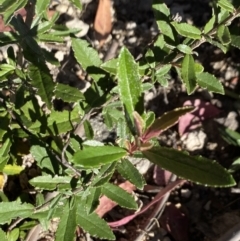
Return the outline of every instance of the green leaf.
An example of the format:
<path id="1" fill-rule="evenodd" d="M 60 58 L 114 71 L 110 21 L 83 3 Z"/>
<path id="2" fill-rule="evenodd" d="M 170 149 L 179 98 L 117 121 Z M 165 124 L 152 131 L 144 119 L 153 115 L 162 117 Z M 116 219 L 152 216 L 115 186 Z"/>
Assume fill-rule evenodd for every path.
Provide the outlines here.
<path id="1" fill-rule="evenodd" d="M 169 82 L 167 81 L 169 81 L 169 77 L 162 76 L 158 77 L 160 76 L 156 76 L 156 80 L 159 84 L 160 82 L 160 85 L 164 87 L 168 87 Z"/>
<path id="2" fill-rule="evenodd" d="M 145 58 L 149 65 L 152 69 L 155 68 L 156 62 L 153 51 L 149 48 L 146 53 L 145 56 Z"/>
<path id="3" fill-rule="evenodd" d="M 126 121 L 123 119 L 119 119 L 119 121 L 117 123 L 117 135 L 119 138 L 119 146 L 124 147 L 125 147 L 125 142 L 128 137 L 129 130 L 128 132 Z"/>
<path id="4" fill-rule="evenodd" d="M 2 77 L 14 71 L 16 67 L 8 64 L 1 64 L 0 67 L 0 77 Z"/>
<path id="5" fill-rule="evenodd" d="M 132 209 L 137 209 L 137 205 L 135 201 L 133 196 L 126 191 L 119 187 L 110 183 L 106 183 L 103 187 L 102 185 L 102 194 L 103 194 L 113 201 L 117 203 L 122 207 Z"/>
<path id="6" fill-rule="evenodd" d="M 53 26 L 55 30 L 51 32 L 52 35 L 61 36 L 69 36 L 71 34 L 75 34 L 81 31 L 81 29 L 75 28 L 68 29 L 66 26 L 62 25 L 55 25 Z"/>
<path id="7" fill-rule="evenodd" d="M 76 105 L 74 109 L 71 111 L 67 111 L 65 110 L 61 112 L 56 111 L 52 111 L 50 115 L 49 117 L 48 115 L 47 122 L 44 118 L 44 121 L 37 121 L 28 128 L 32 130 L 33 131 L 39 133 L 39 132 L 43 134 L 49 133 L 49 135 L 58 135 L 66 132 L 73 129 L 75 124 L 80 122 L 80 111 L 78 107 L 78 105 Z"/>
<path id="8" fill-rule="evenodd" d="M 145 123 L 141 116 L 135 111 L 134 110 L 133 115 L 135 129 L 137 133 L 138 136 L 142 136 L 142 131 L 143 131 L 145 127 Z"/>
<path id="9" fill-rule="evenodd" d="M 22 8 L 27 4 L 28 0 L 20 0 L 16 1 L 12 0 L 6 0 L 2 3 L 0 3 L 1 8 L 0 9 L 0 14 L 1 12 L 4 16 L 4 19 L 5 25 L 8 25 L 9 22 L 13 16 L 15 12 L 21 8 Z"/>
<path id="10" fill-rule="evenodd" d="M 187 54 L 183 59 L 181 72 L 181 76 L 185 84 L 187 89 L 187 93 L 190 95 L 195 90 L 196 86 L 196 76 L 195 69 L 194 64 L 195 66 L 194 58 L 190 55 Z"/>
<path id="11" fill-rule="evenodd" d="M 38 17 L 44 13 L 47 9 L 49 5 L 49 0 L 37 0 L 35 8 L 36 16 L 38 16 Z"/>
<path id="12" fill-rule="evenodd" d="M 171 64 L 168 64 L 161 66 L 161 68 L 157 69 L 156 73 L 155 73 L 157 77 L 162 77 L 166 75 L 170 70 L 172 66 Z"/>
<path id="13" fill-rule="evenodd" d="M 227 51 L 227 50 L 226 46 L 225 46 L 219 42 L 214 40 L 211 38 L 207 36 L 205 36 L 205 37 L 207 41 L 208 42 L 213 45 L 217 47 L 222 50 L 223 53 L 226 53 Z"/>
<path id="14" fill-rule="evenodd" d="M 91 187 L 90 187 L 85 191 L 89 194 L 86 197 L 86 205 L 85 207 L 88 214 L 90 214 L 98 207 L 99 203 L 99 199 L 101 195 L 101 188 Z"/>
<path id="15" fill-rule="evenodd" d="M 165 45 L 165 43 L 164 36 L 161 34 L 160 34 L 154 44 L 155 47 L 160 47 L 158 48 L 163 49 Z"/>
<path id="16" fill-rule="evenodd" d="M 110 228 L 105 221 L 101 218 L 95 213 L 94 212 L 88 215 L 87 213 L 81 205 L 78 206 L 77 217 L 77 225 L 78 223 L 81 227 L 82 228 L 92 236 L 97 237 L 102 239 L 115 240 L 115 237 Z"/>
<path id="17" fill-rule="evenodd" d="M 72 179 L 71 177 L 67 176 L 57 176 L 53 177 L 49 175 L 45 176 L 39 176 L 32 179 L 29 182 L 31 185 L 38 189 L 49 190 L 53 190 L 57 188 L 60 189 L 69 189 L 71 188 L 71 184 L 70 183 Z"/>
<path id="18" fill-rule="evenodd" d="M 204 27 L 204 33 L 206 34 L 211 31 L 214 27 L 214 25 L 216 21 L 216 17 L 214 14 L 211 19 L 208 21 Z"/>
<path id="19" fill-rule="evenodd" d="M 51 155 L 45 147 L 34 145 L 32 145 L 30 151 L 30 152 L 34 158 L 37 163 L 37 165 L 43 169 L 45 169 L 50 170 L 53 174 L 56 173 L 57 173 L 56 162 L 56 161 Z"/>
<path id="20" fill-rule="evenodd" d="M 18 217 L 23 218 L 30 217 L 32 214 L 34 210 L 34 206 L 33 206 L 30 204 L 25 204 L 27 203 L 21 204 L 17 201 L 13 201 L 15 202 L 4 202 L 0 203 L 0 214 L 1 212 L 0 219 L 0 224 L 4 224 L 10 222 L 13 218 L 17 218 Z"/>
<path id="21" fill-rule="evenodd" d="M 239 49 L 240 49 L 240 36 L 236 35 L 231 35 L 231 40 L 232 38 L 231 45 L 233 46 Z"/>
<path id="22" fill-rule="evenodd" d="M 58 36 L 51 34 L 44 33 L 42 34 L 38 34 L 37 37 L 39 41 L 44 42 L 53 42 L 62 43 L 64 42 L 64 38 L 60 36 Z"/>
<path id="23" fill-rule="evenodd" d="M 214 76 L 206 72 L 202 72 L 204 73 L 197 73 L 197 82 L 202 88 L 206 88 L 209 91 L 216 92 L 214 93 L 224 94 L 224 89 L 222 85 L 218 79 Z"/>
<path id="24" fill-rule="evenodd" d="M 107 61 L 103 63 L 102 63 L 100 67 L 107 72 L 111 74 L 116 75 L 117 73 L 117 67 L 118 59 L 111 59 Z"/>
<path id="25" fill-rule="evenodd" d="M 4 156 L 6 157 L 1 157 L 0 162 L 0 172 L 2 172 L 8 161 L 10 157 L 11 156 Z"/>
<path id="26" fill-rule="evenodd" d="M 228 27 L 227 27 L 224 25 L 220 25 L 217 30 L 217 36 L 220 42 L 224 45 L 226 45 L 230 43 L 231 41 L 231 37 Z"/>
<path id="27" fill-rule="evenodd" d="M 218 0 L 217 3 L 220 7 L 230 12 L 233 12 L 234 11 L 234 7 L 230 2 L 229 0 Z"/>
<path id="28" fill-rule="evenodd" d="M 143 177 L 130 161 L 126 159 L 125 159 L 118 163 L 117 168 L 118 172 L 126 179 L 128 180 L 137 187 L 137 188 L 142 190 L 144 185 L 145 185 L 145 181 Z"/>
<path id="29" fill-rule="evenodd" d="M 114 163 L 112 163 L 105 165 L 102 167 L 101 168 L 98 174 L 94 178 L 92 181 L 91 186 L 96 187 L 102 186 L 103 185 L 107 182 L 109 181 L 113 174 L 115 170 L 116 165 L 115 161 Z"/>
<path id="30" fill-rule="evenodd" d="M 52 22 L 48 21 L 43 21 L 45 22 L 40 22 L 39 24 L 35 26 L 31 29 L 31 33 L 33 36 L 36 35 L 36 31 L 38 36 L 39 35 L 42 34 L 48 31 L 52 28 L 54 23 L 51 21 Z"/>
<path id="31" fill-rule="evenodd" d="M 7 238 L 6 234 L 1 228 L 0 231 L 0 240 L 3 241 L 9 241 Z"/>
<path id="32" fill-rule="evenodd" d="M 85 168 L 89 168 L 98 167 L 104 164 L 110 163 L 118 160 L 127 154 L 125 150 L 121 148 L 113 146 L 102 146 L 90 147 L 85 146 L 83 150 L 78 151 L 74 154 L 73 159 L 74 163 L 81 166 Z"/>
<path id="33" fill-rule="evenodd" d="M 15 164 L 11 165 L 5 165 L 3 169 L 3 173 L 4 173 L 8 175 L 16 175 L 21 173 L 24 169 L 22 166 L 19 166 Z"/>
<path id="34" fill-rule="evenodd" d="M 75 202 L 72 207 L 70 202 L 67 202 L 65 206 L 64 205 L 63 210 L 58 227 L 56 234 L 56 240 L 61 241 L 71 241 L 75 240 L 75 233 L 77 224 L 76 217 L 77 208 L 77 204 Z"/>
<path id="35" fill-rule="evenodd" d="M 8 233 L 8 241 L 17 241 L 20 233 L 20 230 L 17 228 L 14 229 Z"/>
<path id="36" fill-rule="evenodd" d="M 157 24 L 162 34 L 168 37 L 172 40 L 175 41 L 175 36 L 174 38 L 173 30 L 171 26 L 168 22 L 159 20 L 158 22 L 157 20 Z"/>
<path id="37" fill-rule="evenodd" d="M 194 66 L 196 74 L 198 73 L 202 73 L 204 71 L 204 67 L 199 63 L 197 63 L 195 62 Z"/>
<path id="38" fill-rule="evenodd" d="M 4 136 L 7 132 L 9 127 L 10 119 L 10 118 L 9 114 L 5 111 L 5 112 L 0 113 L 0 142 L 1 142 Z M 1 150 L 0 152 L 1 154 Z"/>
<path id="39" fill-rule="evenodd" d="M 82 6 L 81 1 L 77 0 L 70 0 L 70 2 L 74 4 L 74 6 L 78 8 L 80 10 L 82 10 Z"/>
<path id="40" fill-rule="evenodd" d="M 152 5 L 154 12 L 155 18 L 158 19 L 158 17 L 160 14 L 161 13 L 165 15 L 167 17 L 171 16 L 170 15 L 170 11 L 166 4 L 161 1 L 157 0 L 154 0 Z"/>
<path id="41" fill-rule="evenodd" d="M 219 130 L 222 137 L 228 144 L 238 146 L 240 147 L 240 133 L 239 133 L 228 128 L 220 128 Z"/>
<path id="42" fill-rule="evenodd" d="M 235 160 L 234 161 L 231 165 L 228 170 L 230 173 L 233 173 L 240 170 L 240 157 Z"/>
<path id="43" fill-rule="evenodd" d="M 90 69 L 88 68 L 98 67 L 100 66 L 102 62 L 100 59 L 98 54 L 96 50 L 91 47 L 89 47 L 89 43 L 87 41 L 79 39 L 76 39 L 72 38 L 72 46 L 74 54 L 75 57 L 78 62 L 83 68 L 85 70 Z M 92 73 L 91 76 L 95 81 L 98 81 L 99 80 L 99 76 L 100 75 Z"/>
<path id="44" fill-rule="evenodd" d="M 154 88 L 154 84 L 152 83 L 147 82 L 142 84 L 142 90 L 145 91 L 143 92 L 148 91 Z"/>
<path id="45" fill-rule="evenodd" d="M 124 47 L 123 47 L 119 55 L 117 70 L 118 83 L 119 87 L 120 99 L 127 113 L 131 116 L 132 119 L 132 114 L 135 110 L 139 113 L 143 112 L 142 111 L 143 106 L 142 99 L 142 93 L 141 82 L 139 76 L 138 66 L 135 62 L 133 57 L 128 50 Z"/>
<path id="46" fill-rule="evenodd" d="M 90 123 L 88 120 L 85 120 L 83 123 L 85 134 L 88 140 L 89 139 L 93 139 L 94 137 L 94 132 Z"/>
<path id="47" fill-rule="evenodd" d="M 195 39 L 200 39 L 201 37 L 201 31 L 197 28 L 189 24 L 185 23 L 183 23 L 171 22 L 171 23 L 175 28 L 178 33 L 183 36 L 188 38 Z"/>
<path id="48" fill-rule="evenodd" d="M 42 70 L 37 67 L 38 66 L 30 65 L 28 69 L 29 73 L 29 77 L 32 81 L 31 80 L 32 85 L 38 89 L 38 94 L 46 104 L 49 109 L 51 109 L 52 104 L 51 101 L 53 96 L 54 84 L 51 76 L 49 72 L 50 71 L 46 69 Z"/>
<path id="49" fill-rule="evenodd" d="M 137 209 L 137 205 L 135 201 L 133 196 L 121 188 L 115 185 L 108 183 L 107 183 L 103 186 L 102 187 L 102 193 L 108 197 L 108 198 L 117 203 L 122 207 L 130 209 Z"/>
<path id="50" fill-rule="evenodd" d="M 177 44 L 177 49 L 181 52 L 187 54 L 193 54 L 191 47 L 190 47 L 187 45 L 183 44 L 179 44 L 178 46 Z"/>
<path id="51" fill-rule="evenodd" d="M 174 149 L 162 147 L 155 147 L 150 150 L 142 152 L 144 156 L 152 162 L 158 165 L 162 168 L 170 171 L 181 177 L 192 181 L 200 184 L 212 186 L 217 187 L 227 187 L 236 185 L 236 184 L 233 178 L 227 171 L 227 170 L 220 165 L 216 162 L 200 156 L 190 156 L 186 153 L 178 151 Z"/>
<path id="52" fill-rule="evenodd" d="M 76 88 L 64 84 L 58 83 L 54 92 L 57 99 L 58 98 L 59 98 L 66 102 L 76 102 L 84 99 L 84 95 Z"/>
<path id="53" fill-rule="evenodd" d="M 176 124 L 179 118 L 180 117 L 185 114 L 194 110 L 195 108 L 196 107 L 186 106 L 185 107 L 181 107 L 165 113 L 160 117 L 154 121 L 152 125 L 146 130 L 142 137 L 142 138 L 145 142 L 154 137 L 157 137 L 159 134 L 172 126 Z"/>
<path id="54" fill-rule="evenodd" d="M 218 14 L 217 18 L 218 16 L 218 24 L 220 24 L 224 22 L 230 15 L 230 12 L 222 8 L 221 8 L 219 13 Z"/>
<path id="55" fill-rule="evenodd" d="M 146 113 L 145 120 L 145 127 L 146 129 L 152 125 L 155 120 L 155 113 L 151 111 L 150 111 Z"/>

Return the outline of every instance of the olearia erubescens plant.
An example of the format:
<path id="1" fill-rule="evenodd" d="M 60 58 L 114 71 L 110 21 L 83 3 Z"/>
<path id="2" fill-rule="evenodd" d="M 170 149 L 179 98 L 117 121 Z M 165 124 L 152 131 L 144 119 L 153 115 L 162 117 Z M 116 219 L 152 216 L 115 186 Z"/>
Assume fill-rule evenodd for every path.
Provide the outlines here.
<path id="1" fill-rule="evenodd" d="M 101 196 L 105 195 L 123 207 L 131 209 L 138 209 L 134 199 L 130 194 L 109 182 L 116 169 L 127 180 L 134 184 L 137 188 L 142 189 L 145 181 L 130 161 L 128 157 L 145 158 L 180 177 L 200 184 L 218 187 L 229 187 L 235 185 L 235 181 L 229 172 L 216 162 L 200 156 L 191 156 L 186 152 L 159 146 L 153 139 L 177 122 L 179 117 L 193 110 L 191 106 L 177 108 L 156 119 L 154 113 L 145 109 L 143 101 L 144 90 L 158 81 L 165 88 L 168 84 L 168 74 L 173 68 L 177 72 L 186 88 L 188 94 L 192 94 L 199 87 L 215 93 L 224 94 L 223 86 L 216 77 L 205 71 L 203 66 L 195 61 L 196 49 L 203 43 L 207 42 L 219 48 L 226 54 L 231 45 L 239 48 L 239 36 L 232 33 L 229 28 L 231 24 L 240 14 L 240 7 L 232 5 L 228 0 L 212 0 L 212 16 L 202 30 L 187 23 L 181 23 L 173 20 L 168 7 L 161 1 L 153 1 L 153 9 L 159 30 L 159 34 L 140 61 L 136 61 L 126 47 L 122 47 L 118 57 L 103 63 L 95 49 L 85 40 L 74 37 L 80 29 L 71 29 L 55 24 L 59 16 L 57 12 L 50 18 L 46 12 L 51 0 L 0 0 L 0 13 L 3 17 L 5 24 L 10 26 L 13 31 L 0 33 L 0 47 L 7 48 L 7 56 L 0 64 L 0 169 L 1 175 L 0 240 L 24 240 L 28 229 L 39 223 L 44 227 L 53 217 L 61 217 L 55 240 L 73 240 L 77 224 L 93 236 L 105 239 L 114 239 L 114 235 L 107 223 L 94 212 Z M 89 87 L 83 94 L 76 88 L 54 81 L 49 69 L 47 63 L 60 67 L 54 55 L 41 47 L 43 42 L 64 43 L 66 37 L 71 38 L 71 46 L 75 58 L 91 80 Z M 27 182 L 34 194 L 20 193 L 13 201 L 3 192 L 7 176 L 18 175 L 26 170 L 22 166 L 22 156 L 33 158 L 40 173 Z M 89 117 L 96 110 L 101 110 L 105 123 L 110 129 L 116 127 L 118 140 L 112 144 L 93 141 L 94 137 Z M 53 100 L 57 99 L 69 104 L 69 109 L 60 111 L 54 109 Z M 46 201 L 44 193 L 57 191 L 57 195 Z M 25 7 L 26 11 L 25 21 L 16 11 Z M 85 138 L 76 134 L 79 127 L 83 127 L 85 131 Z M 77 8 L 82 9 L 79 0 L 71 0 L 72 4 Z M 142 80 L 144 76 L 149 76 L 150 81 L 147 86 Z M 40 106 L 39 98 L 44 103 L 45 109 Z M 14 51 L 14 46 L 18 46 L 18 51 Z"/>

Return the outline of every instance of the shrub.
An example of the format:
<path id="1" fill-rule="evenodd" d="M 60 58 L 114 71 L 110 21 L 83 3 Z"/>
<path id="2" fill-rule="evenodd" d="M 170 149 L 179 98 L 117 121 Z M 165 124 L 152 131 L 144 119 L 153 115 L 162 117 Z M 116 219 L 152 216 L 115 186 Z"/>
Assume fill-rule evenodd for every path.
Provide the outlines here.
<path id="1" fill-rule="evenodd" d="M 205 71 L 202 65 L 194 61 L 195 49 L 205 42 L 212 44 L 226 53 L 231 45 L 238 46 L 239 36 L 231 34 L 229 26 L 240 13 L 240 8 L 232 5 L 228 0 L 218 0 L 212 2 L 213 15 L 202 30 L 187 23 L 180 23 L 172 19 L 169 9 L 162 1 L 153 2 L 153 9 L 160 32 L 153 44 L 149 47 L 140 61 L 136 61 L 126 47 L 122 47 L 118 57 L 103 63 L 95 49 L 91 47 L 87 41 L 76 37 L 77 29 L 69 29 L 56 23 L 60 14 L 56 13 L 48 18 L 47 10 L 50 0 L 39 0 L 35 1 L 21 0 L 15 1 L 1 0 L 0 11 L 4 18 L 5 26 L 0 34 L 0 46 L 7 48 L 7 57 L 0 63 L 1 97 L 0 128 L 1 184 L 0 223 L 2 227 L 0 234 L 1 240 L 8 240 L 7 237 L 25 238 L 27 228 L 39 223 L 44 226 L 52 217 L 61 217 L 55 240 L 70 240 L 74 237 L 76 226 L 79 225 L 92 235 L 106 239 L 114 239 L 114 235 L 106 222 L 94 212 L 99 203 L 99 197 L 105 195 L 121 206 L 131 209 L 137 209 L 133 196 L 119 187 L 110 183 L 113 173 L 117 171 L 137 188 L 142 189 L 145 183 L 143 178 L 129 160 L 129 157 L 145 158 L 180 177 L 200 184 L 218 187 L 228 187 L 236 184 L 230 173 L 216 162 L 200 156 L 191 156 L 186 152 L 160 146 L 155 139 L 165 130 L 177 123 L 179 117 L 193 110 L 192 106 L 180 107 L 156 118 L 154 113 L 145 109 L 143 99 L 145 89 L 150 88 L 157 82 L 166 87 L 168 83 L 168 74 L 173 69 L 177 72 L 186 88 L 188 94 L 192 94 L 199 87 L 215 93 L 224 94 L 224 88 L 217 78 Z M 66 37 L 71 38 L 71 45 L 75 58 L 89 78 L 90 87 L 83 93 L 74 87 L 54 81 L 47 62 L 60 69 L 60 66 L 54 55 L 41 47 L 42 42 L 64 43 Z M 109 129 L 116 127 L 118 139 L 113 144 L 94 141 L 93 130 L 89 121 L 91 114 L 100 110 Z M 24 176 L 28 175 L 28 179 L 24 185 L 34 190 L 33 194 L 20 191 L 11 198 L 3 190 L 6 177 L 10 179 L 12 175 Z M 27 174 L 28 168 L 23 163 L 33 162 L 37 164 L 31 177 Z M 67 106 L 59 112 L 53 105 L 59 100 Z M 43 197 L 45 192 L 57 191 L 57 195 L 48 200 Z M 24 6 L 26 11 L 26 18 L 16 12 Z M 150 82 L 143 82 L 143 76 L 149 76 Z M 78 8 L 82 8 L 78 1 L 71 1 Z M 78 134 L 80 128 L 84 129 L 85 136 Z M 19 47 L 17 53 L 13 46 Z"/>

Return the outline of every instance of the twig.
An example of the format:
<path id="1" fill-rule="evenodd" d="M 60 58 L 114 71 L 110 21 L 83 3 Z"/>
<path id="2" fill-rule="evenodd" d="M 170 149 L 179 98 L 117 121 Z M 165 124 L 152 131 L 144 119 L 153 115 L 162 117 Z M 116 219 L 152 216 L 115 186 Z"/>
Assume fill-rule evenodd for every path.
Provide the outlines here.
<path id="1" fill-rule="evenodd" d="M 153 227 L 157 225 L 156 219 L 157 221 L 161 216 L 163 212 L 166 205 L 166 203 L 170 195 L 170 193 L 169 191 L 155 207 L 151 214 L 140 233 L 136 239 L 133 241 L 139 241 L 144 240 L 144 236 L 146 236 L 146 235 L 149 231 L 153 229 Z M 174 174 L 172 174 L 168 183 L 174 182 L 177 178 L 178 177 Z"/>
<path id="2" fill-rule="evenodd" d="M 231 23 L 235 18 L 239 17 L 240 13 L 240 6 L 239 8 L 222 22 L 216 26 L 211 30 L 203 35 L 201 39 L 193 41 L 193 42 L 190 47 L 191 47 L 192 51 L 193 50 L 197 48 L 201 45 L 207 41 L 204 35 L 207 36 L 211 37 L 216 33 L 218 28 L 220 24 L 227 25 Z M 175 63 L 185 55 L 181 53 L 179 53 L 171 62 L 171 63 Z M 158 64 L 156 67 L 156 69 L 159 69 L 162 65 L 163 64 Z"/>
<path id="3" fill-rule="evenodd" d="M 116 55 L 117 50 L 119 46 L 119 42 L 118 41 L 114 39 L 112 42 L 110 47 L 106 53 L 103 59 L 103 62 L 105 62 L 115 57 Z"/>
<path id="4" fill-rule="evenodd" d="M 35 135 L 30 132 L 21 122 L 17 117 L 13 111 L 8 108 L 6 104 L 4 99 L 0 98 L 0 103 L 2 103 L 4 107 L 14 121 L 18 122 L 17 123 L 26 134 L 30 136 L 34 136 Z M 48 149 L 51 153 L 56 159 L 58 162 L 67 168 L 72 169 L 70 170 L 74 171 L 77 176 L 81 176 L 81 173 L 75 168 L 71 165 L 70 165 L 66 159 L 62 160 L 50 147 Z M 40 140 L 38 141 L 44 144 L 45 147 L 45 143 Z"/>

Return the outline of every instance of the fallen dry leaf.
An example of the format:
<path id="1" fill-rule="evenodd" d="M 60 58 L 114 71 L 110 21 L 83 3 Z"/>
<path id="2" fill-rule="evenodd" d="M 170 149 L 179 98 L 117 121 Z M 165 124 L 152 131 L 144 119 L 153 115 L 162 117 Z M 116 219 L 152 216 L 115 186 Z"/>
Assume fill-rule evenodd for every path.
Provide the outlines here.
<path id="1" fill-rule="evenodd" d="M 196 100 L 189 100 L 184 103 L 184 106 L 192 105 L 196 107 L 195 111 L 184 115 L 179 118 L 178 129 L 179 134 L 182 135 L 185 133 L 189 132 L 191 130 L 195 129 L 200 126 L 202 121 L 217 116 L 220 112 L 220 110 L 209 102 L 205 102 L 205 101 L 198 99 L 194 99 Z"/>
<path id="2" fill-rule="evenodd" d="M 189 221 L 187 217 L 183 211 L 182 212 L 181 207 L 177 207 L 177 205 L 173 204 L 171 204 L 166 206 L 164 213 L 161 218 L 160 221 L 161 226 L 171 234 L 174 238 L 174 240 L 179 241 L 188 241 L 189 239 L 188 231 L 189 229 Z"/>
<path id="3" fill-rule="evenodd" d="M 100 44 L 101 47 L 105 42 L 112 29 L 112 25 L 111 6 L 111 0 L 99 0 L 98 8 L 97 11 L 94 23 L 95 37 L 99 42 Z"/>

